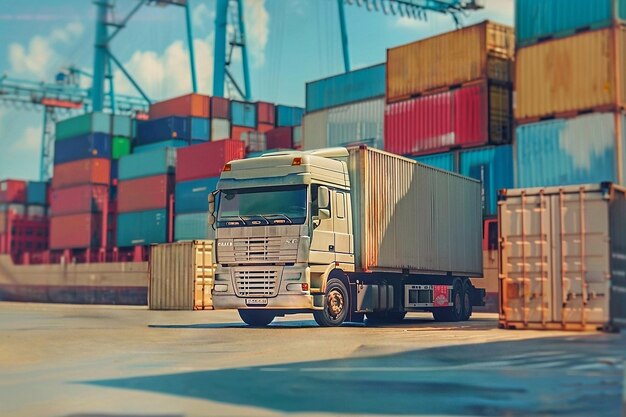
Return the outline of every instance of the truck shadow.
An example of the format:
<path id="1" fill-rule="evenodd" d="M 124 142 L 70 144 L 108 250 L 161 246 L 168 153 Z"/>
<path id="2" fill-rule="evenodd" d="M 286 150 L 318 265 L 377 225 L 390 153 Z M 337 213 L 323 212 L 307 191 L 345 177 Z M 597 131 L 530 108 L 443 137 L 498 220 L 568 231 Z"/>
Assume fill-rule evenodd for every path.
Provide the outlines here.
<path id="1" fill-rule="evenodd" d="M 146 391 L 282 412 L 327 413 L 369 415 L 475 415 L 496 416 L 557 415 L 606 417 L 620 415 L 622 399 L 623 363 L 626 358 L 626 336 L 604 334 L 568 335 L 562 337 L 442 347 L 411 351 L 395 354 L 228 369 L 187 372 L 138 377 L 77 382 L 103 387 Z"/>

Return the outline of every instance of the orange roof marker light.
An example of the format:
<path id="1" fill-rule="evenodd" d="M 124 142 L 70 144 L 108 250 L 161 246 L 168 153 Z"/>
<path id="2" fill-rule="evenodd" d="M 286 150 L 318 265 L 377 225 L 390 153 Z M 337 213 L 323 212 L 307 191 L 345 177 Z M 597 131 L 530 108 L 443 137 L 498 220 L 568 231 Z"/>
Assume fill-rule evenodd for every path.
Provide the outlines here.
<path id="1" fill-rule="evenodd" d="M 302 158 L 300 157 L 295 157 L 292 162 L 292 166 L 298 166 L 302 165 Z"/>
<path id="2" fill-rule="evenodd" d="M 227 164 L 225 164 L 223 171 L 226 172 L 228 172 L 232 170 L 231 164 L 229 163 Z"/>

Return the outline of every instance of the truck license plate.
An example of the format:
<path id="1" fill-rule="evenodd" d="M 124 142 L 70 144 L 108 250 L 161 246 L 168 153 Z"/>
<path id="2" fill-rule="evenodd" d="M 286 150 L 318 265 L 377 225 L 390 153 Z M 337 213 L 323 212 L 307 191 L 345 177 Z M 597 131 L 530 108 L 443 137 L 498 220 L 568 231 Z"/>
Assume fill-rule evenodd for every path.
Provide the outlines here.
<path id="1" fill-rule="evenodd" d="M 248 298 L 245 300 L 247 305 L 262 306 L 264 306 L 268 304 L 268 299 L 266 298 Z"/>

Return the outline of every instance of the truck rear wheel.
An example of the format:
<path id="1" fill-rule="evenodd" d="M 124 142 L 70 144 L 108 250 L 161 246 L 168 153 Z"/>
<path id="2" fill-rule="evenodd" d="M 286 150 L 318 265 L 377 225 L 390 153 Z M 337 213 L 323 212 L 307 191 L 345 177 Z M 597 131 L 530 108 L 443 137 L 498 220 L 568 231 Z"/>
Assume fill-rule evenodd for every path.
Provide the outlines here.
<path id="1" fill-rule="evenodd" d="M 336 278 L 332 278 L 328 280 L 326 288 L 326 294 L 324 298 L 324 306 L 323 310 L 317 310 L 313 312 L 314 318 L 318 325 L 322 327 L 334 327 L 339 326 L 344 322 L 348 315 L 349 304 L 348 291 L 346 287 L 342 281 Z"/>
<path id="2" fill-rule="evenodd" d="M 473 313 L 472 298 L 472 290 L 471 285 L 469 280 L 466 280 L 463 285 L 463 310 L 462 321 L 468 321 Z"/>
<path id="3" fill-rule="evenodd" d="M 255 327 L 264 327 L 268 325 L 272 322 L 275 317 L 274 313 L 270 311 L 262 310 L 242 310 L 238 310 L 241 319 L 250 326 Z"/>
<path id="4" fill-rule="evenodd" d="M 436 308 L 432 311 L 435 321 L 442 322 L 457 322 L 463 320 L 464 313 L 463 302 L 464 289 L 460 280 L 455 280 L 453 287 L 451 298 L 453 302 L 453 307 Z"/>

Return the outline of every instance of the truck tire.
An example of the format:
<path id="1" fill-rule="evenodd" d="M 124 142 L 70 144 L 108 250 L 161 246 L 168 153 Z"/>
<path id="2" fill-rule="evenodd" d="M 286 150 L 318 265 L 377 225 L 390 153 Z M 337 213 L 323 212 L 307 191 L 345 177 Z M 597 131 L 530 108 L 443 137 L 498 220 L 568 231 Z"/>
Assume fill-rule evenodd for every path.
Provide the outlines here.
<path id="1" fill-rule="evenodd" d="M 367 318 L 367 322 L 373 324 L 387 324 L 398 323 L 402 321 L 406 317 L 406 312 L 374 312 L 370 313 L 366 313 Z"/>
<path id="2" fill-rule="evenodd" d="M 342 281 L 336 278 L 332 278 L 328 280 L 326 288 L 326 293 L 324 297 L 324 306 L 323 310 L 317 310 L 313 312 L 314 318 L 318 325 L 322 327 L 334 327 L 339 326 L 344 322 L 348 315 L 350 303 L 348 290 Z"/>
<path id="3" fill-rule="evenodd" d="M 472 298 L 472 291 L 471 284 L 469 280 L 465 280 L 463 287 L 463 310 L 462 321 L 468 321 L 473 313 Z"/>
<path id="4" fill-rule="evenodd" d="M 432 312 L 435 321 L 442 322 L 457 322 L 463 320 L 463 286 L 460 280 L 454 280 L 452 295 L 453 306 L 444 308 L 435 308 Z"/>
<path id="5" fill-rule="evenodd" d="M 264 327 L 268 325 L 272 322 L 275 317 L 274 313 L 270 311 L 264 310 L 242 310 L 238 310 L 240 317 L 244 322 L 250 326 L 255 327 Z"/>

